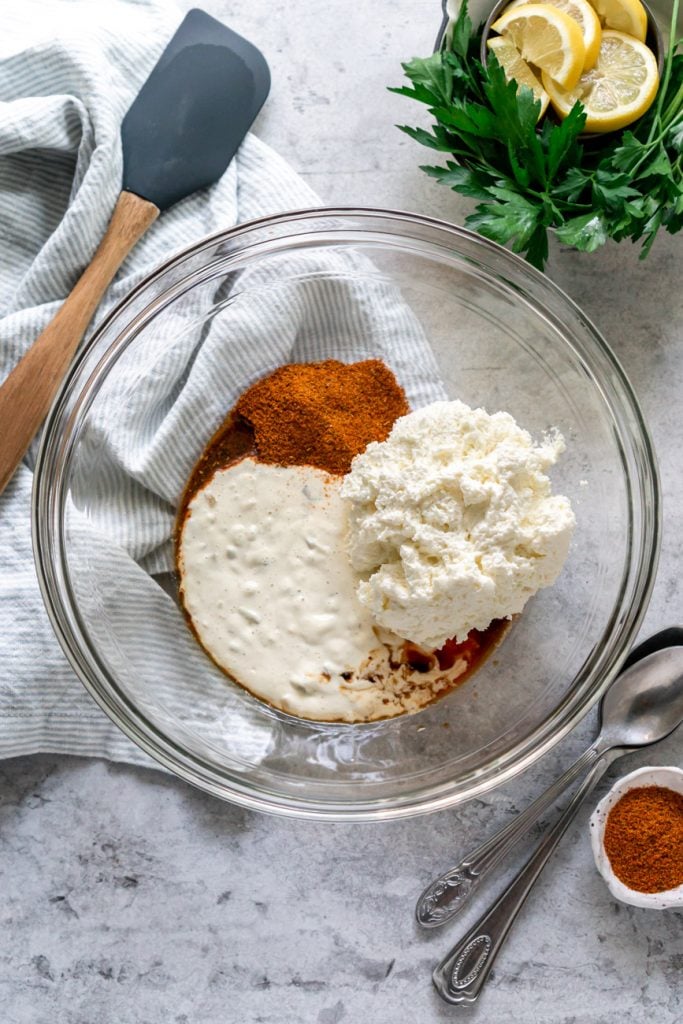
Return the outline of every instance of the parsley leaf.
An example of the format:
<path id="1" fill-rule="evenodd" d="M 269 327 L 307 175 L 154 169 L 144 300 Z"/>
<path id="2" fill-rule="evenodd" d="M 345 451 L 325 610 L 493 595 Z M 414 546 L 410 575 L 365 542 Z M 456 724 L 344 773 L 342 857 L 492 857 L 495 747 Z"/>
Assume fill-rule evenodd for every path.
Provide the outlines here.
<path id="1" fill-rule="evenodd" d="M 555 178 L 560 168 L 569 164 L 571 170 L 577 170 L 582 156 L 582 149 L 577 140 L 585 125 L 586 116 L 581 105 L 576 103 L 567 117 L 557 126 L 552 126 L 550 121 L 545 122 L 542 135 L 547 153 L 548 175 L 551 179 Z"/>
<path id="2" fill-rule="evenodd" d="M 499 201 L 479 206 L 476 212 L 466 218 L 467 225 L 474 228 L 485 237 L 500 243 L 511 243 L 514 252 L 522 252 L 527 250 L 531 239 L 539 226 L 537 207 L 518 194 L 500 190 Z"/>
<path id="3" fill-rule="evenodd" d="M 557 238 L 562 243 L 568 244 L 582 251 L 593 252 L 608 240 L 603 215 L 597 212 L 592 212 L 568 220 L 556 230 Z"/>
<path id="4" fill-rule="evenodd" d="M 434 103 L 448 105 L 452 98 L 453 70 L 449 62 L 443 61 L 441 53 L 435 53 L 426 59 L 416 58 L 402 65 L 404 71 L 415 87 L 421 87 L 425 99 L 421 99 L 422 102 Z"/>
<path id="5" fill-rule="evenodd" d="M 451 161 L 447 161 L 447 168 L 428 166 L 422 166 L 421 169 L 440 183 L 447 185 L 461 194 L 472 198 L 489 200 L 490 196 L 487 177 L 465 167 L 459 166 Z"/>

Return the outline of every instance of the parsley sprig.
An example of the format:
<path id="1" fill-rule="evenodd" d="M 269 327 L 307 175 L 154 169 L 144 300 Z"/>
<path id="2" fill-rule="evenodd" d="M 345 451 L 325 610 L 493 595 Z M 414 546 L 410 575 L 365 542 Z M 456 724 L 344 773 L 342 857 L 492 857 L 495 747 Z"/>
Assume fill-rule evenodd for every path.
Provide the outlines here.
<path id="1" fill-rule="evenodd" d="M 430 129 L 399 126 L 411 138 L 435 151 L 450 154 L 444 166 L 423 166 L 421 170 L 458 193 L 478 201 L 475 211 L 466 218 L 466 224 L 485 236 L 525 255 L 529 262 L 543 270 L 548 254 L 548 230 L 554 228 L 558 241 L 592 253 L 608 239 L 642 241 L 641 258 L 647 255 L 660 228 L 675 234 L 683 225 L 683 58 L 676 35 L 679 0 L 674 0 L 669 44 L 656 103 L 631 129 L 613 133 L 585 145 L 580 138 L 586 121 L 580 102 L 560 124 L 546 117 L 538 126 L 540 103 L 529 88 L 508 80 L 492 52 L 485 67 L 479 59 L 482 28 L 474 29 L 464 0 L 446 48 L 425 58 L 416 58 L 402 65 L 411 85 L 390 90 L 426 105 L 435 122 Z"/>

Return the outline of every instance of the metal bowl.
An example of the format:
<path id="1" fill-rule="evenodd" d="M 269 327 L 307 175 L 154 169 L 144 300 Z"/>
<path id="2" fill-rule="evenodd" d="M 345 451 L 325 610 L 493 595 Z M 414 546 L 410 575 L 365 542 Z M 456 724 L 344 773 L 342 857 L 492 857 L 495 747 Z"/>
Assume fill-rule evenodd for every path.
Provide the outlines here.
<path id="1" fill-rule="evenodd" d="M 641 0 L 645 9 L 648 20 L 648 27 L 646 42 L 656 57 L 660 81 L 663 75 L 664 63 L 666 49 L 665 42 L 656 17 L 652 9 L 645 0 Z M 500 16 L 509 4 L 511 0 L 498 0 L 485 18 L 480 49 L 480 59 L 483 65 L 486 65 L 488 54 L 487 43 L 492 25 Z M 442 20 L 435 43 L 435 51 L 442 49 L 446 45 L 449 29 L 456 13 L 454 6 L 447 0 L 442 0 Z M 584 142 L 601 139 L 614 133 L 584 133 L 581 137 Z M 546 116 L 553 116 L 551 108 Z"/>
<path id="2" fill-rule="evenodd" d="M 663 72 L 665 49 L 664 41 L 655 16 L 645 0 L 641 0 L 645 9 L 648 20 L 648 27 L 646 39 L 646 43 L 654 54 L 657 60 L 659 74 L 661 79 Z M 498 0 L 484 23 L 480 53 L 481 60 L 485 65 L 487 58 L 487 43 L 492 25 L 502 14 L 509 4 L 511 0 Z"/>

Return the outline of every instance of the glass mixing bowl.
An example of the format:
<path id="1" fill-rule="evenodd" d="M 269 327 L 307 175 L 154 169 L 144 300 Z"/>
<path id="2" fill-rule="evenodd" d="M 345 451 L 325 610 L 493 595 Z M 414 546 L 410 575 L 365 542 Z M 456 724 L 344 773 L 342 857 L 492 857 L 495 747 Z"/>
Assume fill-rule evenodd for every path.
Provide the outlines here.
<path id="1" fill-rule="evenodd" d="M 444 808 L 488 790 L 531 765 L 579 721 L 614 677 L 642 619 L 655 574 L 659 536 L 659 490 L 652 446 L 632 389 L 608 346 L 578 308 L 545 277 L 495 244 L 453 225 L 403 212 L 341 209 L 302 211 L 253 222 L 195 243 L 149 276 L 109 314 L 69 375 L 47 421 L 34 481 L 34 543 L 38 575 L 52 624 L 74 669 L 99 705 L 137 744 L 182 779 L 243 806 L 296 816 L 345 820 L 387 819 Z M 568 448 L 552 472 L 555 490 L 570 496 L 578 521 L 568 561 L 557 583 L 533 598 L 499 649 L 464 686 L 417 714 L 365 725 L 320 724 L 294 719 L 259 702 L 217 670 L 191 636 L 176 601 L 171 539 L 177 503 L 191 466 L 237 396 L 256 378 L 281 363 L 333 356 L 349 360 L 378 356 L 391 364 L 416 405 L 446 395 L 489 410 L 507 410 L 538 438 L 551 426 L 561 430 Z"/>

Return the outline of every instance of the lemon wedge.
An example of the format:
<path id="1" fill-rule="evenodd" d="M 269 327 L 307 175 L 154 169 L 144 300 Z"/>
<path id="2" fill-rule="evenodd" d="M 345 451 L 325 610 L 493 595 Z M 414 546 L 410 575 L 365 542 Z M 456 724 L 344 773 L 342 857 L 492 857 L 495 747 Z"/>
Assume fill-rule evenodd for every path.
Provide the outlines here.
<path id="1" fill-rule="evenodd" d="M 641 0 L 591 0 L 602 24 L 606 28 L 625 33 L 644 43 L 647 32 L 647 15 Z"/>
<path id="2" fill-rule="evenodd" d="M 585 47 L 581 30 L 577 22 L 564 11 L 547 4 L 530 3 L 505 11 L 492 26 L 492 30 L 509 38 L 519 51 L 523 59 L 544 71 L 565 89 L 572 89 L 577 83 L 585 65 Z"/>
<path id="3" fill-rule="evenodd" d="M 487 45 L 495 54 L 499 63 L 503 69 L 508 80 L 514 79 L 518 84 L 527 86 L 533 91 L 535 98 L 541 102 L 541 107 L 539 118 L 543 116 L 549 104 L 549 97 L 542 85 L 540 79 L 530 68 L 514 45 L 507 37 L 497 36 L 488 40 Z"/>
<path id="4" fill-rule="evenodd" d="M 584 69 L 588 69 L 594 66 L 599 52 L 602 31 L 600 21 L 595 9 L 587 0 L 544 0 L 544 3 L 562 10 L 575 20 L 581 28 L 585 49 Z M 531 0 L 514 0 L 506 7 L 506 11 L 515 8 L 528 4 Z"/>
<path id="5" fill-rule="evenodd" d="M 659 83 L 657 63 L 653 53 L 645 44 L 623 33 L 605 29 L 602 34 L 602 43 L 595 67 L 583 73 L 575 87 L 565 90 L 543 71 L 542 81 L 554 109 L 560 118 L 565 118 L 577 100 L 583 103 L 587 117 L 585 131 L 590 132 L 605 132 L 620 129 L 633 122 L 647 111 L 655 97 Z"/>

